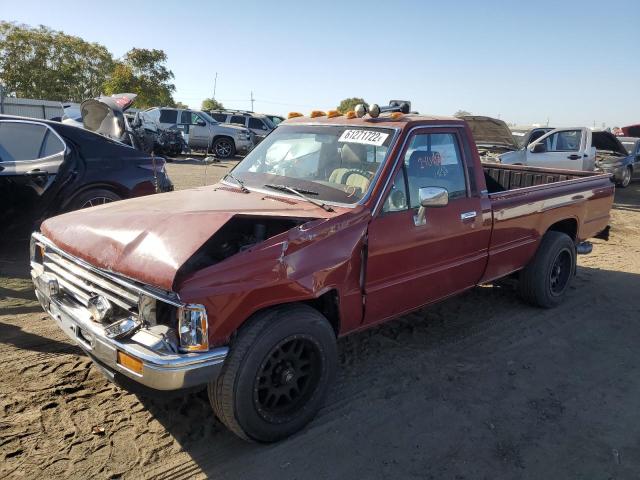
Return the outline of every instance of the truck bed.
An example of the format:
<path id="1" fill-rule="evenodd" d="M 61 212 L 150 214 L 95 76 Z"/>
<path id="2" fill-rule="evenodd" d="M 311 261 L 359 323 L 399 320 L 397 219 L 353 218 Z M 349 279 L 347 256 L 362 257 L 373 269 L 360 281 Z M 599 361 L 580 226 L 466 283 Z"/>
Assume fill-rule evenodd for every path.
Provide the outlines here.
<path id="1" fill-rule="evenodd" d="M 489 194 L 518 189 L 555 183 L 588 178 L 603 175 L 598 173 L 573 170 L 550 169 L 535 167 L 515 165 L 505 165 L 489 163 L 482 163 Z"/>
<path id="2" fill-rule="evenodd" d="M 606 228 L 609 222 L 609 213 L 613 200 L 614 186 L 608 174 L 484 163 L 482 167 L 487 184 L 488 198 L 492 214 L 493 230 L 489 252 L 489 259 L 483 282 L 496 279 L 518 270 L 528 263 L 535 253 L 542 235 L 550 229 L 565 232 L 578 243 L 594 236 Z"/>

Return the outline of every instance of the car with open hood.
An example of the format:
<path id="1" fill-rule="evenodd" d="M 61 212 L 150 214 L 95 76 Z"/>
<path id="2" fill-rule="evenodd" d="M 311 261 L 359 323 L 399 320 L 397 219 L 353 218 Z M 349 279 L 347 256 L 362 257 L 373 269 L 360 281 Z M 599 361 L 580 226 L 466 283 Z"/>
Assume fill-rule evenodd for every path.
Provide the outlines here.
<path id="1" fill-rule="evenodd" d="M 559 128 L 546 133 L 530 144 L 524 149 L 499 155 L 500 163 L 514 165 L 524 165 L 571 170 L 592 171 L 596 170 L 613 174 L 615 181 L 620 184 L 624 173 L 624 169 L 621 162 L 629 154 L 615 135 L 608 131 L 594 130 L 584 127 L 576 127 L 572 128 Z"/>
<path id="2" fill-rule="evenodd" d="M 206 386 L 214 413 L 232 432 L 249 441 L 277 441 L 303 428 L 321 408 L 338 366 L 337 337 L 377 324 L 487 282 L 511 275 L 518 280 L 518 292 L 526 302 L 546 309 L 559 304 L 566 295 L 580 294 L 568 288 L 576 272 L 576 254 L 591 251 L 587 239 L 606 231 L 615 188 L 606 174 L 481 163 L 469 125 L 461 119 L 410 114 L 408 104 L 400 101 L 387 107 L 361 105 L 344 115 L 314 111 L 309 117 L 294 113 L 258 145 L 219 184 L 105 205 L 48 219 L 31 239 L 31 272 L 37 296 L 46 312 L 110 379 L 127 378 L 157 391 Z"/>
<path id="3" fill-rule="evenodd" d="M 517 150 L 520 148 L 511 131 L 505 122 L 501 120 L 485 116 L 471 115 L 459 117 L 468 123 L 474 139 L 482 162 L 498 162 L 498 158 L 501 154 Z"/>

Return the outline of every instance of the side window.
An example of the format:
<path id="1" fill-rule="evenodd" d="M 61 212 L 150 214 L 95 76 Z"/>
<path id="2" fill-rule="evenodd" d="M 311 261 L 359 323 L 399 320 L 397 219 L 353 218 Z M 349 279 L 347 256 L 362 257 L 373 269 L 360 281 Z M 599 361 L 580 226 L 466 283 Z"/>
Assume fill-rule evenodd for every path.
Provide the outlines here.
<path id="1" fill-rule="evenodd" d="M 550 136 L 545 140 L 547 151 L 578 151 L 580 148 L 582 137 L 582 132 L 579 130 L 568 130 L 558 132 Z"/>
<path id="2" fill-rule="evenodd" d="M 249 120 L 248 127 L 251 129 L 267 130 L 267 128 L 265 124 L 264 124 L 262 120 L 256 118 L 250 117 Z"/>
<path id="3" fill-rule="evenodd" d="M 395 176 L 391 189 L 385 202 L 382 211 L 386 213 L 390 212 L 405 211 L 408 207 L 408 202 L 406 188 L 406 175 L 404 165 Z"/>
<path id="4" fill-rule="evenodd" d="M 56 135 L 49 130 L 47 130 L 41 152 L 39 157 L 46 157 L 57 154 L 61 153 L 65 148 L 64 144 L 61 141 Z"/>
<path id="5" fill-rule="evenodd" d="M 245 126 L 245 117 L 240 115 L 233 115 L 230 120 L 230 123 L 240 125 Z"/>
<path id="6" fill-rule="evenodd" d="M 224 123 L 226 119 L 227 115 L 223 113 L 214 113 L 210 115 L 212 116 L 212 117 L 219 122 L 220 122 Z"/>
<path id="7" fill-rule="evenodd" d="M 415 135 L 407 152 L 404 159 L 409 189 L 408 195 L 411 209 L 419 206 L 418 192 L 421 187 L 439 187 L 447 189 L 451 200 L 466 196 L 466 184 L 464 168 L 456 135 L 452 133 L 436 133 L 432 134 L 421 134 Z"/>
<path id="8" fill-rule="evenodd" d="M 530 137 L 528 141 L 528 144 L 530 144 L 534 142 L 541 137 L 546 133 L 544 130 L 537 130 L 532 132 Z"/>
<path id="9" fill-rule="evenodd" d="M 177 114 L 178 114 L 177 110 L 174 110 L 164 109 L 160 111 L 160 123 L 169 123 L 173 124 L 177 123 Z"/>
<path id="10" fill-rule="evenodd" d="M 19 161 L 34 160 L 39 158 L 41 148 L 47 129 L 43 125 L 15 122 L 0 122 L 0 162 L 11 161 Z"/>

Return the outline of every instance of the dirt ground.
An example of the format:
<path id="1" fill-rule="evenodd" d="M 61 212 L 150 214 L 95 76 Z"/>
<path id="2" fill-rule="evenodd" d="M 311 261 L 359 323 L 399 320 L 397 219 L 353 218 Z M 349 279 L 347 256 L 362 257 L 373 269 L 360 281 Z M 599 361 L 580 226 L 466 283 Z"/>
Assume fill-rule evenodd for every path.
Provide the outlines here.
<path id="1" fill-rule="evenodd" d="M 108 382 L 42 312 L 34 298 L 28 277 L 26 244 L 0 252 L 0 478 L 223 478 L 304 479 L 361 478 L 494 479 L 499 478 L 552 479 L 561 478 L 584 479 L 638 478 L 640 470 L 640 327 L 640 182 L 628 188 L 617 192 L 610 242 L 595 241 L 592 255 L 580 257 L 577 277 L 564 304 L 553 310 L 540 310 L 523 305 L 508 286 L 482 286 L 451 300 L 340 341 L 340 373 L 324 408 L 308 427 L 290 439 L 274 445 L 248 445 L 227 432 L 213 416 L 204 392 L 162 397 L 129 392 Z M 169 172 L 178 188 L 213 183 L 233 162 L 204 167 L 198 160 L 169 164 Z"/>

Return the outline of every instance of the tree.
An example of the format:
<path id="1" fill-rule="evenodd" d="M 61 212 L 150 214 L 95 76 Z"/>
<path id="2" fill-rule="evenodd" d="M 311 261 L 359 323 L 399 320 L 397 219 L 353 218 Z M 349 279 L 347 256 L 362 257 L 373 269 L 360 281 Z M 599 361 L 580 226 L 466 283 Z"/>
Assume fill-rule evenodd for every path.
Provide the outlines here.
<path id="1" fill-rule="evenodd" d="M 167 57 L 164 51 L 156 49 L 143 49 L 133 48 L 117 63 L 110 78 L 105 81 L 103 86 L 105 94 L 125 93 L 135 93 L 139 96 L 135 99 L 135 107 L 140 108 L 146 108 L 154 106 L 171 106 L 175 104 L 172 94 L 175 90 L 175 86 L 171 82 L 175 76 L 165 65 Z"/>
<path id="2" fill-rule="evenodd" d="M 206 111 L 224 109 L 224 107 L 222 103 L 212 98 L 207 98 L 202 101 L 201 108 L 201 110 Z"/>
<path id="3" fill-rule="evenodd" d="M 179 101 L 178 101 L 172 106 L 179 109 L 189 109 L 189 107 L 188 105 L 183 103 Z"/>
<path id="4" fill-rule="evenodd" d="M 368 108 L 368 105 L 363 98 L 356 97 L 347 98 L 342 100 L 337 108 L 338 111 L 343 114 L 347 112 L 355 109 L 356 105 L 361 104 L 365 104 Z"/>
<path id="5" fill-rule="evenodd" d="M 465 110 L 459 110 L 454 113 L 454 117 L 459 118 L 466 116 L 472 115 L 471 113 Z"/>
<path id="6" fill-rule="evenodd" d="M 89 43 L 78 37 L 73 36 L 41 26 L 35 28 L 8 22 L 0 21 L 0 83 L 4 85 L 5 91 L 19 97 L 78 102 L 99 95 L 103 84 L 113 69 L 114 63 L 112 56 L 105 47 L 96 43 Z"/>

